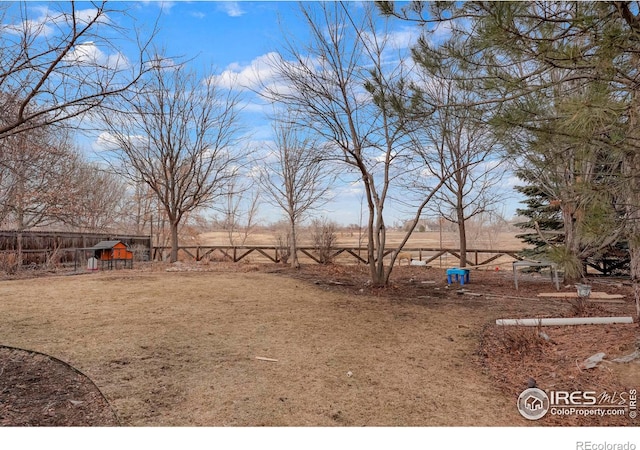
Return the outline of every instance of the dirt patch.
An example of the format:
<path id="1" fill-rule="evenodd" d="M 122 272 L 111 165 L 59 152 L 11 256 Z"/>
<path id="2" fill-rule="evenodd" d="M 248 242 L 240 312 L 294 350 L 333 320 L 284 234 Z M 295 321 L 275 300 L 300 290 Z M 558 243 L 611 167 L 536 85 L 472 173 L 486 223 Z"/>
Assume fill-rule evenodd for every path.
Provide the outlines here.
<path id="1" fill-rule="evenodd" d="M 95 384 L 87 377 L 62 361 L 43 354 L 14 348 L 0 347 L 0 415 L 0 426 L 113 426 L 119 424 L 112 409 Z"/>
<path id="2" fill-rule="evenodd" d="M 151 265 L 132 270 L 46 279 L 3 281 L 0 287 L 3 293 L 0 334 L 7 345 L 35 349 L 67 361 L 92 379 L 105 395 L 123 425 L 216 426 L 407 426 L 630 425 L 628 421 L 601 418 L 579 421 L 543 419 L 533 423 L 521 417 L 514 406 L 518 395 L 533 377 L 541 388 L 583 389 L 616 392 L 638 385 L 638 363 L 606 363 L 588 371 L 577 370 L 576 363 L 602 350 L 608 360 L 630 353 L 638 337 L 638 325 L 556 327 L 546 330 L 552 342 L 529 336 L 533 329 L 508 332 L 493 325 L 497 318 L 573 315 L 571 304 L 564 300 L 535 298 L 538 292 L 554 290 L 547 277 L 522 277 L 516 293 L 511 273 L 474 270 L 464 292 L 456 285 L 448 286 L 442 269 L 404 266 L 395 272 L 391 286 L 382 290 L 369 285 L 366 269 L 360 266 L 305 266 L 299 272 L 275 265 L 210 264 L 173 266 Z M 8 397 L 3 388 L 0 401 L 20 414 L 2 415 L 3 424 L 43 413 L 43 403 L 65 398 L 59 390 L 51 390 L 50 398 L 39 403 L 27 391 L 18 395 L 34 412 L 16 406 L 17 397 Z M 605 304 L 594 307 L 591 314 L 632 315 L 633 307 L 630 300 L 622 304 Z M 597 289 L 630 296 L 629 286 L 609 283 Z M 57 374 L 61 386 L 70 385 L 64 373 Z M 0 367 L 7 362 L 6 352 L 0 352 Z M 13 378 L 10 386 L 26 383 Z M 45 362 L 34 357 L 32 363 L 37 365 Z"/>

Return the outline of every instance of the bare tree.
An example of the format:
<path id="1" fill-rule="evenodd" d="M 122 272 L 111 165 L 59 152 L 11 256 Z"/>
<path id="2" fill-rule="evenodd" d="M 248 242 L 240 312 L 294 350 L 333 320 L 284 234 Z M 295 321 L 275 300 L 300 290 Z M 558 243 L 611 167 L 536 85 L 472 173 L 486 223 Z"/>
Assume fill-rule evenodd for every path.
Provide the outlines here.
<path id="1" fill-rule="evenodd" d="M 40 128 L 33 133 L 16 135 L 0 140 L 0 177 L 4 186 L 0 194 L 3 205 L 3 217 L 5 225 L 17 230 L 16 265 L 18 269 L 22 266 L 23 257 L 22 246 L 22 232 L 36 226 L 49 225 L 69 216 L 72 200 L 66 193 L 71 189 L 72 176 L 77 164 L 76 155 L 69 152 L 60 140 L 49 141 L 53 136 L 48 135 L 45 128 Z"/>
<path id="2" fill-rule="evenodd" d="M 114 225 L 120 210 L 121 199 L 124 195 L 124 181 L 116 174 L 106 172 L 97 165 L 87 162 L 69 141 L 69 137 L 59 135 L 55 129 L 42 127 L 29 132 L 6 137 L 0 141 L 0 197 L 2 204 L 2 214 L 0 222 L 21 232 L 31 228 L 64 224 L 78 229 L 95 231 L 104 230 Z"/>
<path id="3" fill-rule="evenodd" d="M 299 262 L 297 254 L 297 229 L 306 214 L 321 206 L 330 200 L 329 190 L 335 177 L 334 172 L 328 168 L 317 142 L 304 133 L 293 121 L 281 117 L 276 120 L 274 127 L 275 142 L 269 154 L 264 161 L 259 177 L 259 184 L 266 193 L 269 202 L 283 211 L 287 219 L 289 227 L 289 261 L 292 268 L 299 268 Z"/>
<path id="4" fill-rule="evenodd" d="M 51 129 L 42 127 L 32 132 L 11 136 L 0 140 L 0 170 L 4 186 L 2 197 L 5 222 L 20 232 L 38 226 L 43 226 L 58 222 L 65 222 L 74 215 L 77 200 L 78 182 L 77 172 L 83 164 L 77 152 L 70 145 L 67 137 L 53 134 Z"/>
<path id="5" fill-rule="evenodd" d="M 260 203 L 260 192 L 256 190 L 251 179 L 238 177 L 230 180 L 227 191 L 224 196 L 222 208 L 224 216 L 222 227 L 227 233 L 230 245 L 244 245 L 256 224 L 256 220 Z"/>
<path id="6" fill-rule="evenodd" d="M 392 254 L 391 264 L 386 268 L 383 258 L 387 254 L 384 209 L 394 189 L 402 188 L 402 201 L 410 200 L 412 187 L 417 195 L 411 209 L 415 212 L 412 226 L 398 248 L 404 246 L 420 217 L 421 212 L 441 183 L 436 181 L 435 186 L 422 185 L 419 176 L 420 170 L 414 162 L 411 147 L 406 137 L 406 120 L 396 113 L 398 104 L 404 101 L 401 87 L 405 85 L 405 63 L 401 54 L 392 51 L 388 33 L 378 27 L 371 5 L 365 3 L 364 14 L 356 15 L 348 2 L 302 4 L 302 14 L 309 28 L 310 43 L 301 48 L 289 42 L 287 54 L 273 61 L 279 77 L 275 86 L 266 86 L 267 97 L 282 103 L 306 119 L 305 126 L 317 133 L 333 151 L 335 158 L 345 164 L 348 172 L 355 172 L 363 184 L 368 213 L 367 226 L 367 253 L 371 279 L 374 285 L 387 285 L 397 251 Z"/>
<path id="7" fill-rule="evenodd" d="M 95 232 L 113 231 L 121 225 L 127 198 L 125 180 L 117 173 L 106 169 L 94 163 L 83 162 L 74 173 L 75 183 L 75 192 L 67 192 L 68 196 L 72 197 L 73 205 L 72 210 L 74 215 L 65 219 L 66 223 L 77 229 Z"/>
<path id="8" fill-rule="evenodd" d="M 118 169 L 130 179 L 143 182 L 152 189 L 167 215 L 171 232 L 171 261 L 177 261 L 178 245 L 178 228 L 185 214 L 209 205 L 224 192 L 230 182 L 236 175 L 242 156 L 234 147 L 239 129 L 237 94 L 219 88 L 212 77 L 201 79 L 181 65 L 166 66 L 159 59 L 153 65 L 146 82 L 148 88 L 115 107 L 124 112 L 118 115 L 104 114 L 102 118 L 108 135 L 106 139 L 114 157 L 112 164 L 120 163 Z"/>
<path id="9" fill-rule="evenodd" d="M 122 192 L 122 181 L 116 177 L 107 176 L 96 166 L 87 162 L 70 142 L 70 137 L 49 126 L 43 126 L 26 133 L 20 133 L 0 139 L 0 224 L 17 231 L 17 248 L 16 261 L 18 269 L 22 264 L 22 232 L 37 227 L 58 227 L 62 225 L 84 230 L 103 230 L 113 224 L 118 213 Z"/>
<path id="10" fill-rule="evenodd" d="M 422 100 L 435 107 L 425 117 L 418 114 L 417 125 L 412 132 L 416 146 L 425 166 L 425 170 L 428 174 L 444 182 L 442 189 L 435 195 L 434 208 L 440 216 L 457 225 L 460 251 L 460 267 L 466 267 L 467 232 L 466 224 L 473 217 L 489 211 L 504 199 L 497 191 L 496 187 L 502 180 L 504 173 L 504 161 L 499 153 L 498 141 L 487 124 L 482 109 L 474 104 L 474 94 L 461 88 L 450 78 L 436 78 L 432 72 L 418 87 Z"/>
<path id="11" fill-rule="evenodd" d="M 0 13 L 0 107 L 4 112 L 0 120 L 0 139 L 28 130 L 52 124 L 61 124 L 69 119 L 78 117 L 102 105 L 106 98 L 120 95 L 131 90 L 149 68 L 144 57 L 146 48 L 156 30 L 151 30 L 150 38 L 143 41 L 135 30 L 120 28 L 115 17 L 127 15 L 126 10 L 107 7 L 107 2 L 92 3 L 88 9 L 78 9 L 74 1 L 59 5 L 47 2 L 45 9 L 37 8 L 39 16 L 33 18 L 29 2 L 18 3 L 2 3 Z M 119 50 L 123 40 L 132 41 L 139 51 L 135 60 L 125 57 Z"/>
<path id="12" fill-rule="evenodd" d="M 128 229 L 132 229 L 137 234 L 151 234 L 154 226 L 154 215 L 158 210 L 157 197 L 148 185 L 140 181 L 130 184 L 125 195 L 126 204 L 123 213 L 124 224 Z M 159 218 L 155 217 L 156 221 Z"/>

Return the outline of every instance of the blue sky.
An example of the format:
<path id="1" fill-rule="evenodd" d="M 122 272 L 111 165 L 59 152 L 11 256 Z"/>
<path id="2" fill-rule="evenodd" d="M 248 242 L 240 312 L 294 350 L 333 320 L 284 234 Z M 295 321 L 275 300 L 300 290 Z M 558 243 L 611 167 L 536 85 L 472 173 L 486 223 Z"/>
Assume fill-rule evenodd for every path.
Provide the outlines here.
<path id="1" fill-rule="evenodd" d="M 160 11 L 160 31 L 157 42 L 166 47 L 168 55 L 181 55 L 195 57 L 202 63 L 212 63 L 219 68 L 237 65 L 246 66 L 257 57 L 275 50 L 282 36 L 278 18 L 285 22 L 288 31 L 293 32 L 305 30 L 300 21 L 294 20 L 297 6 L 295 2 L 246 2 L 200 1 L 193 2 L 179 1 L 177 2 L 134 2 L 131 11 L 138 20 L 149 23 L 154 20 Z"/>
<path id="2" fill-rule="evenodd" d="M 306 26 L 299 17 L 298 2 L 252 1 L 227 2 L 223 1 L 137 1 L 112 3 L 111 8 L 126 10 L 130 18 L 118 14 L 115 20 L 127 27 L 133 24 L 144 32 L 149 31 L 157 19 L 159 31 L 154 43 L 172 57 L 188 59 L 195 69 L 214 67 L 221 80 L 235 78 L 240 85 L 255 87 L 257 73 L 268 70 L 265 64 L 266 55 L 279 50 L 284 39 L 284 32 L 301 42 L 305 42 Z M 322 214 L 343 224 L 359 223 L 362 197 L 362 188 L 356 183 L 347 183 L 335 187 L 335 199 L 326 206 Z M 243 122 L 256 142 L 269 140 L 271 126 L 265 119 L 265 113 L 271 109 L 249 90 L 244 89 L 247 102 L 243 115 Z M 394 26 L 399 41 L 408 47 L 418 37 L 419 29 L 397 21 Z M 51 3 L 29 2 L 32 18 L 37 19 Z M 408 216 L 397 211 L 390 205 L 386 221 L 389 225 Z M 261 216 L 267 221 L 278 220 L 277 214 L 265 204 L 261 210 Z M 94 137 L 83 139 L 83 145 L 95 151 L 100 151 L 99 141 Z M 517 202 L 507 202 L 503 212 L 509 217 L 517 206 Z M 77 9 L 92 8 L 89 3 L 78 2 Z M 123 45 L 120 51 L 126 55 L 129 50 Z"/>

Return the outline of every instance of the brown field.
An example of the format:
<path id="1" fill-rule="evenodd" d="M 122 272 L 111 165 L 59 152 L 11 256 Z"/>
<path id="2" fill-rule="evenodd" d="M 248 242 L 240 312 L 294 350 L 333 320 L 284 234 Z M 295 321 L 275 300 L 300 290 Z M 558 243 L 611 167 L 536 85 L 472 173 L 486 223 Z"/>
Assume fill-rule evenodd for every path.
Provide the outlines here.
<path id="1" fill-rule="evenodd" d="M 516 250 L 523 247 L 522 241 L 514 237 L 518 232 L 507 231 L 495 232 L 485 230 L 469 232 L 467 248 L 484 249 L 501 249 Z M 413 248 L 425 247 L 439 248 L 442 241 L 442 247 L 459 248 L 459 244 L 457 234 L 452 232 L 443 232 L 441 236 L 438 231 L 413 232 L 405 246 Z M 344 246 L 366 246 L 366 238 L 364 234 L 360 237 L 357 231 L 337 231 L 337 245 Z M 202 233 L 197 240 L 198 245 L 229 245 L 230 239 L 228 233 L 221 231 Z M 274 233 L 261 231 L 249 234 L 245 242 L 248 245 L 274 245 L 276 241 Z M 400 243 L 404 236 L 404 232 L 396 231 L 387 231 L 387 247 L 392 247 Z M 300 241 L 300 245 L 311 245 L 308 235 L 303 231 Z M 234 238 L 236 244 L 241 242 L 241 237 L 238 233 Z M 191 245 L 184 241 L 183 245 Z"/>
<path id="2" fill-rule="evenodd" d="M 603 349 L 620 355 L 628 353 L 638 326 L 634 325 L 615 329 L 615 336 L 604 334 L 615 328 L 573 327 L 568 333 L 550 332 L 560 347 L 543 346 L 538 349 L 553 359 L 562 347 L 562 359 L 553 363 L 534 353 L 533 363 L 505 347 L 504 332 L 493 339 L 484 331 L 496 318 L 532 314 L 567 314 L 567 305 L 554 300 L 528 299 L 535 292 L 552 288 L 547 279 L 522 281 L 522 299 L 459 296 L 454 289 L 448 289 L 439 269 L 398 268 L 393 286 L 384 291 L 366 288 L 364 272 L 344 272 L 342 268 L 313 266 L 296 273 L 275 265 L 264 267 L 247 264 L 210 264 L 198 265 L 154 265 L 132 270 L 0 282 L 3 315 L 0 321 L 0 344 L 39 351 L 66 361 L 91 378 L 106 397 L 124 426 L 518 426 L 537 425 L 519 416 L 514 401 L 530 376 L 547 383 L 582 382 L 597 386 L 626 387 L 637 375 L 637 364 L 615 372 L 576 373 L 575 362 Z M 471 288 L 480 293 L 513 294 L 511 275 L 499 272 L 473 272 Z M 554 364 L 554 375 L 547 369 Z"/>

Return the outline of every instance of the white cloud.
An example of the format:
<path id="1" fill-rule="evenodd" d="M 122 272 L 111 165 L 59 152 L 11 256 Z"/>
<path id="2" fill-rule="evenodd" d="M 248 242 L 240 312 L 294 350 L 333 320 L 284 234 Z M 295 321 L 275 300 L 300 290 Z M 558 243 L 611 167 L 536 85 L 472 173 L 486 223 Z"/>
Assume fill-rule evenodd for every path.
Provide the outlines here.
<path id="1" fill-rule="evenodd" d="M 502 183 L 502 187 L 506 189 L 508 189 L 506 188 L 512 189 L 517 186 L 521 186 L 524 184 L 522 180 L 513 174 L 512 176 L 507 177 L 507 179 Z"/>
<path id="2" fill-rule="evenodd" d="M 397 30 L 389 31 L 383 34 L 376 33 L 375 35 L 370 32 L 364 32 L 361 36 L 367 45 L 371 45 L 373 49 L 375 47 L 372 43 L 384 44 L 385 50 L 387 52 L 391 52 L 404 51 L 409 49 L 414 45 L 415 45 L 421 33 L 420 29 L 416 27 L 404 27 Z"/>
<path id="3" fill-rule="evenodd" d="M 3 24 L 0 28 L 10 34 L 20 34 L 26 31 L 31 37 L 50 37 L 64 28 L 72 26 L 72 16 L 64 12 L 52 10 L 46 5 L 38 5 L 33 7 L 29 8 L 29 12 L 34 18 L 13 24 Z M 76 24 L 80 26 L 85 26 L 95 20 L 99 12 L 96 8 L 80 9 L 74 12 Z M 105 24 L 111 21 L 105 13 L 98 18 L 97 23 Z"/>
<path id="4" fill-rule="evenodd" d="M 92 145 L 92 149 L 97 152 L 112 151 L 118 149 L 119 147 L 115 138 L 112 134 L 105 132 L 101 132 L 95 140 Z"/>
<path id="5" fill-rule="evenodd" d="M 218 8 L 225 13 L 231 17 L 239 17 L 245 14 L 245 12 L 242 8 L 240 2 L 234 1 L 224 1 L 218 3 Z"/>
<path id="6" fill-rule="evenodd" d="M 0 25 L 0 31 L 12 34 L 19 34 L 26 33 L 31 38 L 48 38 L 57 34 L 62 35 L 70 33 L 73 19 L 76 26 L 81 27 L 89 25 L 94 28 L 93 22 L 100 24 L 107 24 L 111 22 L 107 14 L 102 14 L 95 8 L 82 9 L 74 11 L 74 18 L 66 12 L 56 11 L 47 6 L 38 5 L 30 8 L 29 12 L 34 18 L 15 24 L 6 24 Z M 127 58 L 122 53 L 106 54 L 92 41 L 87 41 L 76 45 L 63 59 L 68 62 L 75 62 L 81 65 L 97 65 L 114 69 L 123 69 L 129 65 Z"/>
<path id="7" fill-rule="evenodd" d="M 142 0 L 138 2 L 134 2 L 134 4 L 139 3 L 146 6 L 150 4 L 157 6 L 162 12 L 168 14 L 176 3 L 175 1 L 168 1 L 148 0 Z"/>
<path id="8" fill-rule="evenodd" d="M 81 64 L 85 63 L 88 64 L 96 64 L 105 62 L 107 59 L 106 55 L 91 41 L 90 41 L 79 44 L 71 50 L 66 59 L 70 61 L 74 61 Z"/>
<path id="9" fill-rule="evenodd" d="M 395 31 L 389 33 L 388 38 L 389 38 L 389 42 L 393 48 L 398 49 L 408 49 L 415 45 L 419 36 L 420 36 L 420 32 L 418 28 L 403 28 L 403 29 Z"/>
<path id="10" fill-rule="evenodd" d="M 259 179 L 262 174 L 267 171 L 266 170 L 264 166 L 262 166 L 255 165 L 250 167 L 245 175 L 249 178 L 255 180 Z"/>
<path id="11" fill-rule="evenodd" d="M 452 26 L 450 22 L 441 22 L 436 25 L 436 28 L 432 29 L 431 33 L 426 35 L 430 43 L 437 45 L 441 43 L 450 37 L 452 32 Z"/>
<path id="12" fill-rule="evenodd" d="M 249 101 L 243 105 L 242 110 L 244 113 L 253 114 L 258 114 L 263 116 L 269 113 L 272 108 L 272 104 L 259 100 Z"/>
<path id="13" fill-rule="evenodd" d="M 364 184 L 362 180 L 356 180 L 341 186 L 339 185 L 334 187 L 335 192 L 337 197 L 342 198 L 357 198 L 361 197 L 364 193 Z"/>
<path id="14" fill-rule="evenodd" d="M 97 9 L 86 9 L 75 11 L 75 15 L 77 22 L 81 24 L 86 25 L 94 21 L 99 13 Z M 107 14 L 102 13 L 102 15 L 98 18 L 97 23 L 104 24 L 110 23 L 110 20 Z M 71 25 L 68 19 L 67 24 Z"/>
<path id="15" fill-rule="evenodd" d="M 47 37 L 53 35 L 55 31 L 55 29 L 50 22 L 35 20 L 28 20 L 18 24 L 4 24 L 1 28 L 2 32 L 15 35 L 19 35 L 25 32 L 29 35 L 35 37 Z"/>
<path id="16" fill-rule="evenodd" d="M 128 60 L 122 53 L 116 53 L 108 55 L 103 52 L 93 41 L 87 41 L 76 46 L 66 55 L 65 60 L 71 62 L 77 63 L 78 65 L 97 66 L 106 67 L 112 69 L 122 69 L 130 65 Z"/>
<path id="17" fill-rule="evenodd" d="M 280 60 L 281 56 L 276 52 L 270 52 L 257 57 L 247 64 L 244 64 L 236 62 L 228 65 L 221 74 L 213 77 L 212 81 L 217 85 L 223 88 L 242 90 L 247 90 L 258 92 L 267 88 L 272 92 L 286 94 L 291 92 L 292 87 L 279 80 L 278 73 L 276 67 L 283 62 Z M 317 61 L 310 59 L 304 65 L 312 70 L 316 70 L 319 66 Z M 261 111 L 266 105 L 254 104 L 254 111 Z M 289 69 L 294 70 L 298 67 L 296 63 L 288 62 Z"/>
<path id="18" fill-rule="evenodd" d="M 94 151 L 99 153 L 102 152 L 111 152 L 116 151 L 121 148 L 122 139 L 125 139 L 124 136 L 118 137 L 108 132 L 101 132 L 94 141 L 91 146 Z M 145 145 L 149 140 L 147 136 L 141 135 L 131 135 L 126 137 L 126 139 L 129 145 Z"/>
<path id="19" fill-rule="evenodd" d="M 271 52 L 256 58 L 248 64 L 244 65 L 236 62 L 229 65 L 226 68 L 220 75 L 216 76 L 214 80 L 217 85 L 230 89 L 245 89 L 254 90 L 259 88 L 262 83 L 268 83 L 274 79 L 275 71 L 272 63 L 274 59 L 278 57 L 277 53 Z"/>
<path id="20" fill-rule="evenodd" d="M 177 2 L 169 1 L 161 1 L 160 3 L 159 1 L 159 6 L 163 13 L 169 13 L 175 4 Z"/>

